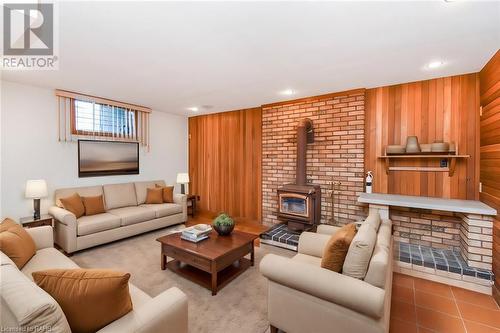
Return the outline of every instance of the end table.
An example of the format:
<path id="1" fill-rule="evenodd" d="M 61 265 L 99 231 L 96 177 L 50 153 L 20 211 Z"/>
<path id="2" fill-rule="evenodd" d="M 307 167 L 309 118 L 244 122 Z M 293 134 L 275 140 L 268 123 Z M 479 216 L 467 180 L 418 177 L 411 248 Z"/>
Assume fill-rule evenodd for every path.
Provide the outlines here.
<path id="1" fill-rule="evenodd" d="M 188 217 L 189 215 L 193 217 L 194 217 L 196 212 L 196 202 L 200 200 L 200 196 L 198 195 L 189 195 L 187 196 L 188 210 Z"/>
<path id="2" fill-rule="evenodd" d="M 25 228 L 30 228 L 42 226 L 53 226 L 53 218 L 51 215 L 45 214 L 41 215 L 40 219 L 34 220 L 33 216 L 25 217 L 20 218 L 20 224 Z"/>

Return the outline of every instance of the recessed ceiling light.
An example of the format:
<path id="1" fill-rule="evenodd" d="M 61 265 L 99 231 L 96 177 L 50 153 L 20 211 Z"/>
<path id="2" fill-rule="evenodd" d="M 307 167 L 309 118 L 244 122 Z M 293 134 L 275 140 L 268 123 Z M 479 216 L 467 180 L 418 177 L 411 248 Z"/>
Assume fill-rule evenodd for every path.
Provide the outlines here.
<path id="1" fill-rule="evenodd" d="M 427 64 L 427 66 L 428 69 L 435 69 L 440 67 L 444 65 L 444 62 L 442 61 L 433 61 Z"/>
<path id="2" fill-rule="evenodd" d="M 187 109 L 190 111 L 194 112 L 198 112 L 199 110 L 199 108 L 197 107 L 188 107 Z"/>
<path id="3" fill-rule="evenodd" d="M 294 95 L 296 92 L 294 90 L 290 89 L 287 89 L 280 92 L 283 95 L 288 95 L 286 96 Z"/>

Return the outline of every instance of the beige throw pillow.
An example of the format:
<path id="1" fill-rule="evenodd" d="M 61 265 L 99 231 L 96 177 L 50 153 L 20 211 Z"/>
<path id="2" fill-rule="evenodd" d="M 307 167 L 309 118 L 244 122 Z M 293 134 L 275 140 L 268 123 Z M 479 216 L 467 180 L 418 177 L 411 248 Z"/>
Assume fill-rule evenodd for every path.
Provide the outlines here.
<path id="1" fill-rule="evenodd" d="M 372 225 L 363 223 L 354 237 L 351 243 L 343 265 L 342 274 L 363 280 L 366 274 L 377 238 L 377 234 Z"/>

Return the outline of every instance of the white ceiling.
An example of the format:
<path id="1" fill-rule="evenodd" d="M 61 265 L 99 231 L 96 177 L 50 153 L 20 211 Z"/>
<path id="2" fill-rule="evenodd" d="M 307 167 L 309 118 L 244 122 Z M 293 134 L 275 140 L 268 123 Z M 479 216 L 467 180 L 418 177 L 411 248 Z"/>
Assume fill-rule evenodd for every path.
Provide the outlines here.
<path id="1" fill-rule="evenodd" d="M 419 2 L 136 2 L 59 2 L 60 68 L 56 71 L 3 72 L 3 80 L 76 91 L 148 106 L 159 111 L 189 115 L 245 108 L 278 101 L 362 87 L 372 87 L 463 73 L 479 71 L 500 46 L 500 2 L 445 1 Z M 431 71 L 422 67 L 435 59 L 445 61 L 445 66 Z M 203 105 L 214 106 L 195 113 L 186 108 Z M 292 88 L 297 94 L 284 97 L 278 92 Z"/>

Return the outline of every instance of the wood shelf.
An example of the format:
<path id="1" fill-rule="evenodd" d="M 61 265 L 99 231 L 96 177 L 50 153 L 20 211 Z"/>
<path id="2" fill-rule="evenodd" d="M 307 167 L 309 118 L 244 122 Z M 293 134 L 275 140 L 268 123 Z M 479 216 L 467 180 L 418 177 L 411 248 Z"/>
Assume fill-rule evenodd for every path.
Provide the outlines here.
<path id="1" fill-rule="evenodd" d="M 386 174 L 390 171 L 409 171 L 432 172 L 447 172 L 450 177 L 454 174 L 457 159 L 464 158 L 470 158 L 470 155 L 448 154 L 424 153 L 419 154 L 401 154 L 387 155 L 387 154 L 377 157 L 385 160 L 385 164 Z M 390 166 L 390 159 L 447 159 L 447 167 L 436 167 L 414 166 Z"/>

